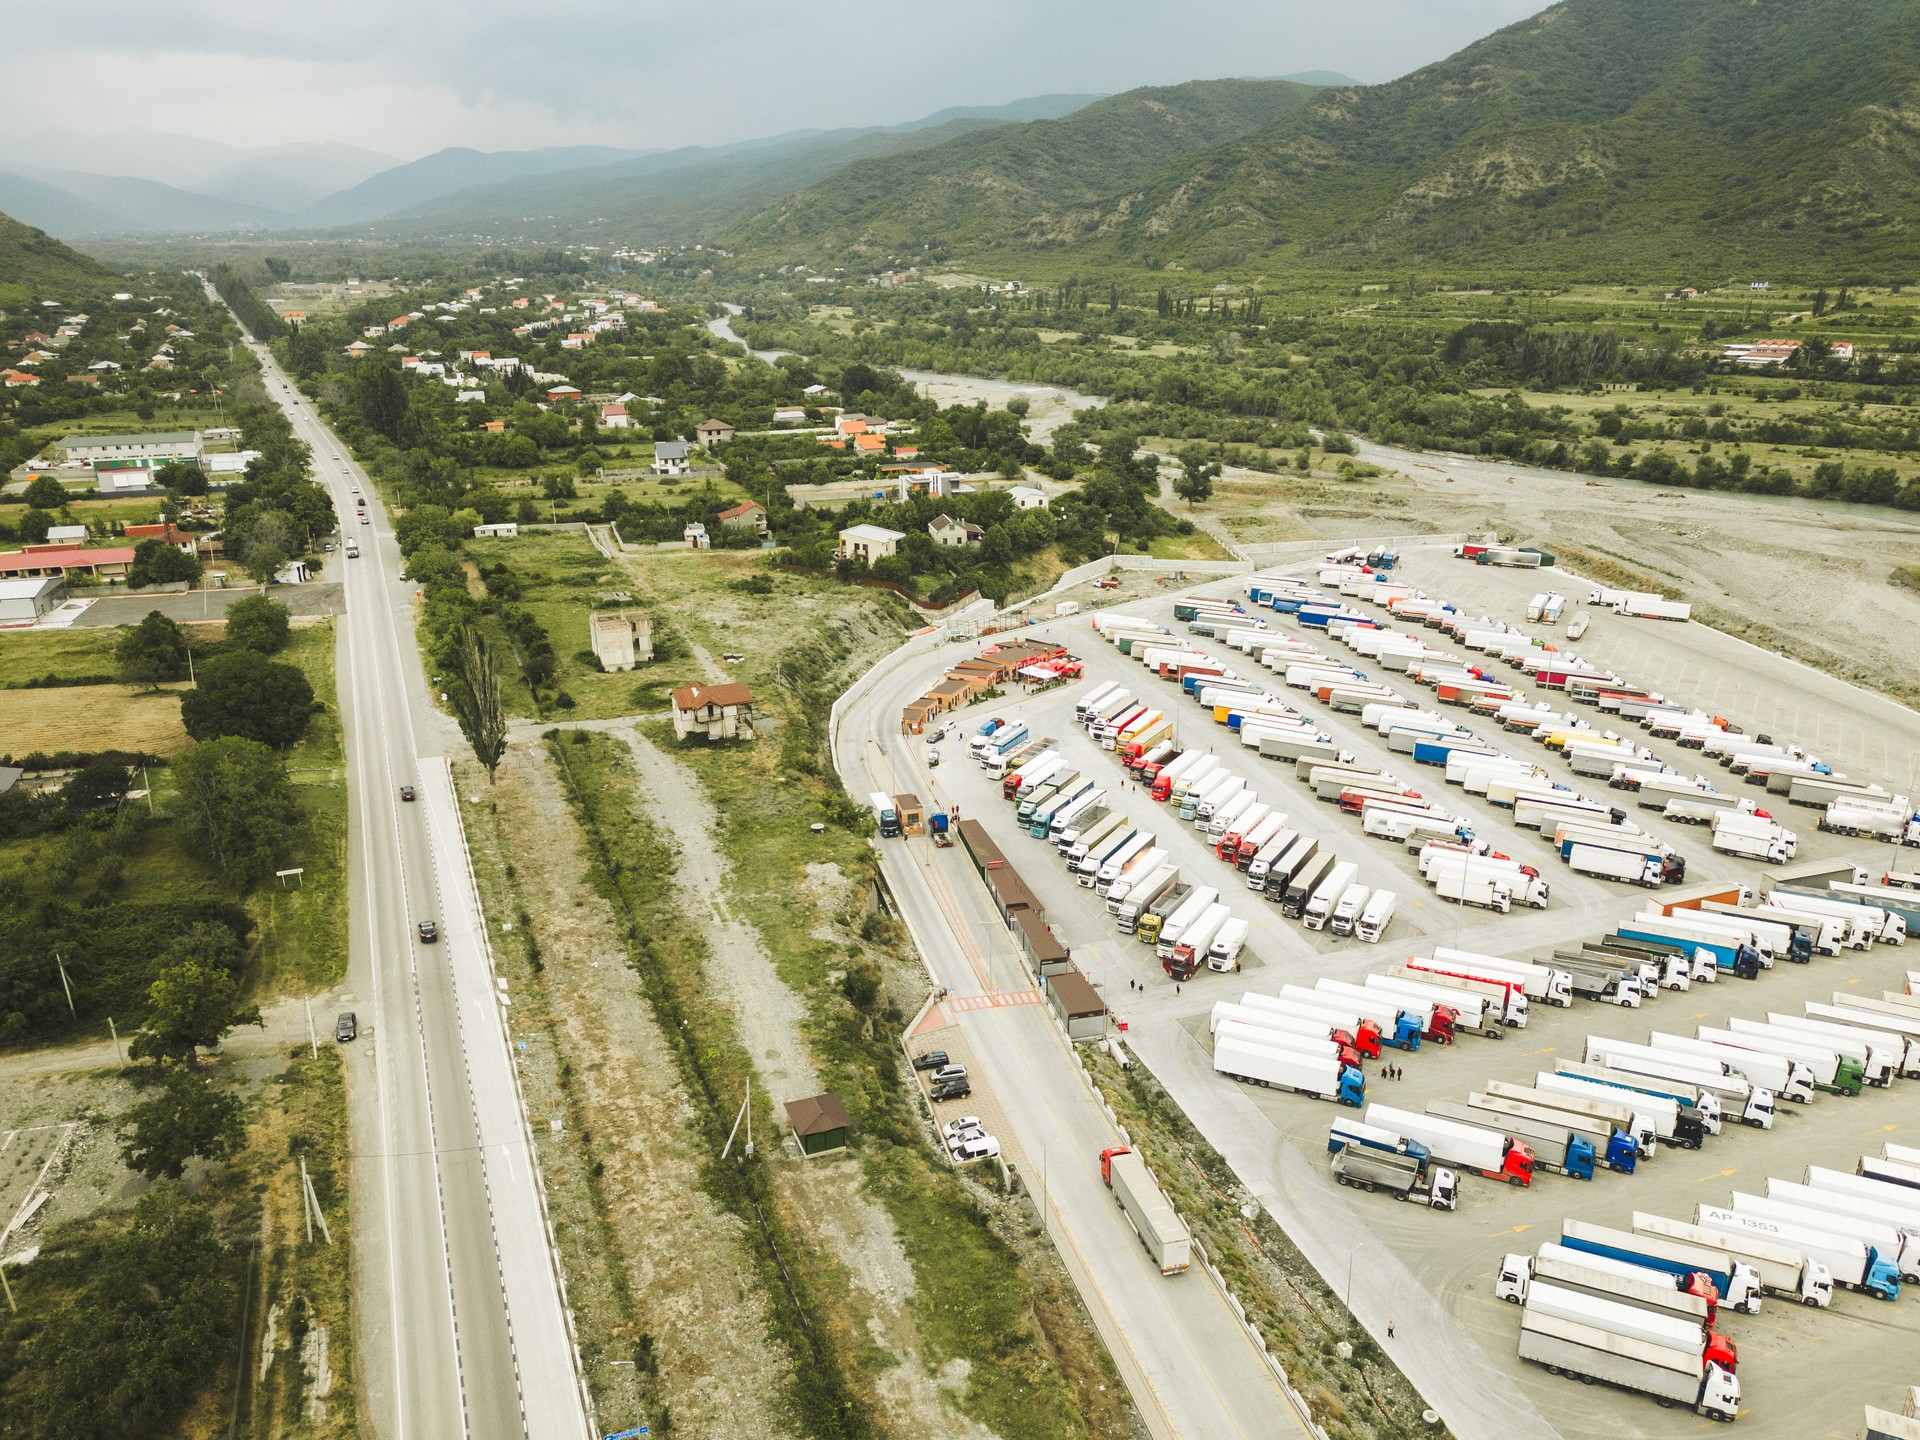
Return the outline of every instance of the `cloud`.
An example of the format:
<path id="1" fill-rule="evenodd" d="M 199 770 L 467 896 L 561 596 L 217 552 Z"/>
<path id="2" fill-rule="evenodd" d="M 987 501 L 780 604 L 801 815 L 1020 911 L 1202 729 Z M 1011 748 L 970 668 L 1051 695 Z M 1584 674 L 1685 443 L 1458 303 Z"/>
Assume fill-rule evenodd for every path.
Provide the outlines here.
<path id="1" fill-rule="evenodd" d="M 137 118 L 118 104 L 93 129 L 137 123 L 248 145 L 335 139 L 409 157 L 454 144 L 493 149 L 587 142 L 641 147 L 722 142 L 790 130 L 907 120 L 951 105 L 998 103 L 1045 92 L 1114 90 L 1230 74 L 1267 75 L 1326 68 L 1374 82 L 1417 67 L 1543 7 L 1542 0 L 1153 0 L 841 0 L 709 0 L 705 3 L 484 0 L 333 0 L 321 7 L 234 0 L 96 0 L 83 6 L 12 6 L 0 78 L 15 94 L 35 94 L 51 75 L 83 78 L 87 95 L 153 97 Z"/>

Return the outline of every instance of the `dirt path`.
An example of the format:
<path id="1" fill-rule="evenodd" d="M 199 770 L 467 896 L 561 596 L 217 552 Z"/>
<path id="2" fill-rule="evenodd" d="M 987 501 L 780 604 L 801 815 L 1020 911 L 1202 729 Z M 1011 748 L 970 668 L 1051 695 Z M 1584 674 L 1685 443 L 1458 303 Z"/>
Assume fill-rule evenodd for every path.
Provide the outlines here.
<path id="1" fill-rule="evenodd" d="M 627 744 L 643 786 L 653 821 L 675 838 L 680 857 L 676 880 L 695 920 L 705 929 L 714 959 L 707 972 L 721 1000 L 732 1010 L 754 1064 L 777 1102 L 817 1093 L 820 1085 L 803 1032 L 805 1005 L 780 978 L 758 932 L 733 918 L 724 901 L 731 869 L 711 825 L 713 806 L 692 773 L 629 725 L 609 730 Z"/>
<path id="2" fill-rule="evenodd" d="M 120 1068 L 133 1031 L 122 1031 L 118 1053 L 112 1040 L 0 1054 L 0 1079 L 16 1079 L 38 1075 Z M 288 1046 L 308 1040 L 307 1013 L 302 1001 L 286 1000 L 262 1006 L 263 1029 L 245 1025 L 232 1032 L 216 1054 L 227 1059 L 239 1060 L 284 1053 Z M 313 1013 L 315 1035 L 321 1045 L 331 1044 L 334 1011 L 317 1004 Z"/>
<path id="3" fill-rule="evenodd" d="M 745 1440 L 777 1440 L 789 1433 L 778 1410 L 786 1359 L 771 1337 L 765 1299 L 737 1219 L 717 1210 L 701 1190 L 701 1155 L 687 1133 L 691 1110 L 664 1040 L 626 962 L 618 918 L 586 878 L 589 867 L 579 832 L 543 746 L 510 748 L 490 798 L 496 807 L 494 835 L 475 827 L 475 847 L 492 846 L 512 856 L 514 892 L 534 915 L 548 1025 L 559 1037 L 581 1123 L 591 1130 L 593 1158 L 605 1168 L 597 1183 L 616 1251 L 636 1303 L 630 1329 L 651 1335 L 677 1426 L 689 1434 Z M 530 1065 L 523 1071 L 531 1113 L 559 1115 L 567 1109 L 552 1066 Z M 607 1305 L 605 1282 L 591 1274 L 569 1277 L 576 1306 Z M 616 1338 L 630 1348 L 638 1335 L 626 1332 Z M 613 1377 L 595 1375 L 596 1388 Z"/>
<path id="4" fill-rule="evenodd" d="M 587 533 L 590 541 L 603 556 L 618 565 L 641 593 L 650 601 L 657 601 L 646 579 L 615 542 L 606 527 L 589 527 Z M 691 653 L 711 684 L 729 683 L 730 677 L 701 644 L 690 636 L 683 636 Z"/>
<path id="5" fill-rule="evenodd" d="M 779 974 L 758 930 L 734 918 L 725 902 L 732 871 L 711 825 L 713 806 L 694 774 L 630 727 L 624 732 L 653 820 L 675 834 L 680 852 L 676 879 L 690 911 L 706 931 L 713 958 L 705 972 L 715 992 L 733 1014 L 760 1077 L 776 1103 L 817 1093 L 822 1088 L 805 1035 L 806 1006 Z M 879 1397 L 898 1433 L 923 1433 L 964 1440 L 992 1440 L 991 1432 L 960 1417 L 949 1396 L 965 1385 L 966 1367 L 959 1363 L 932 1373 L 922 1361 L 918 1330 L 909 1308 L 917 1290 L 913 1269 L 890 1216 L 866 1191 L 861 1167 L 849 1157 L 792 1163 L 780 1177 L 781 1196 L 801 1214 L 805 1231 L 845 1268 L 858 1305 L 863 1308 L 867 1339 L 899 1361 L 875 1379 Z"/>

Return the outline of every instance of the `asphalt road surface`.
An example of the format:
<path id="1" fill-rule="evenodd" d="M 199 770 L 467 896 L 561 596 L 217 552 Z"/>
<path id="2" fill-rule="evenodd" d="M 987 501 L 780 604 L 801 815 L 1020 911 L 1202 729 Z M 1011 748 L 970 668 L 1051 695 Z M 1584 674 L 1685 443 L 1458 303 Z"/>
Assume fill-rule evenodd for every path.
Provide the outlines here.
<path id="1" fill-rule="evenodd" d="M 1223 1295 L 1198 1266 L 1181 1276 L 1163 1277 L 1149 1261 L 1098 1174 L 1100 1149 L 1121 1143 L 1042 1005 L 1014 1003 L 964 1009 L 965 997 L 998 995 L 1010 999 L 1034 987 L 960 846 L 938 851 L 923 837 L 883 846 L 883 869 L 923 955 L 952 998 L 947 1005 L 979 1065 L 976 1084 L 991 1091 L 992 1107 L 1005 1116 L 1004 1151 L 1043 1200 L 1052 1233 L 1153 1435 L 1205 1440 L 1307 1434 L 1274 1376 L 1233 1315 Z M 884 683 L 844 714 L 836 742 L 843 778 L 850 792 L 937 792 L 916 756 L 922 742 L 903 740 L 898 727 L 899 706 L 925 686 Z"/>
<path id="2" fill-rule="evenodd" d="M 350 1050 L 350 1105 L 356 1158 L 356 1310 L 364 1410 L 374 1431 L 393 1440 L 484 1437 L 578 1440 L 592 1432 L 504 1021 L 507 998 L 497 992 L 446 758 L 460 738 L 430 703 L 392 533 L 367 477 L 265 351 L 256 346 L 268 388 L 313 454 L 316 475 L 336 500 L 343 536 L 358 540 L 361 555 L 337 566 L 347 598 L 336 663 L 350 777 L 350 991 L 358 1000 L 362 1037 Z M 437 921 L 439 941 L 422 944 L 415 929 L 422 918 Z M 355 488 L 366 498 L 367 524 L 356 517 Z M 401 785 L 415 786 L 417 802 L 401 802 Z"/>

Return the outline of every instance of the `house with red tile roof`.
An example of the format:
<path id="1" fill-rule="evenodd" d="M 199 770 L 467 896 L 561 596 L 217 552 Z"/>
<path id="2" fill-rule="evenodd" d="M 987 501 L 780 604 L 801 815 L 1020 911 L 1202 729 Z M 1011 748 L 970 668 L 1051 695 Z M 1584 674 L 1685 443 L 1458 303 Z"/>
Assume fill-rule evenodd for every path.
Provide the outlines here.
<path id="1" fill-rule="evenodd" d="M 0 553 L 0 575 L 11 577 L 62 576 L 73 574 L 94 575 L 111 581 L 124 578 L 135 557 L 133 547 L 85 547 L 66 545 L 36 545 L 14 552 Z"/>

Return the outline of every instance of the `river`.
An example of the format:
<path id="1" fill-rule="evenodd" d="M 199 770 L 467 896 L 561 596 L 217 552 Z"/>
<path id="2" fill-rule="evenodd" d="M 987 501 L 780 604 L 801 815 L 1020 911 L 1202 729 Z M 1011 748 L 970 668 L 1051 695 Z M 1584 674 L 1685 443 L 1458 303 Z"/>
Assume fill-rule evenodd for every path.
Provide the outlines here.
<path id="1" fill-rule="evenodd" d="M 1034 443 L 1047 444 L 1056 429 L 1081 410 L 1105 405 L 1106 399 L 1067 388 L 896 367 L 898 373 L 916 385 L 927 397 L 943 407 L 984 402 L 991 407 L 1001 407 L 1016 396 L 1026 398 L 1030 406 L 1026 420 L 1028 436 Z M 777 349 L 753 350 L 731 325 L 731 318 L 742 313 L 742 306 L 722 301 L 729 314 L 706 322 L 711 333 L 721 340 L 738 344 L 768 364 L 791 352 Z"/>

